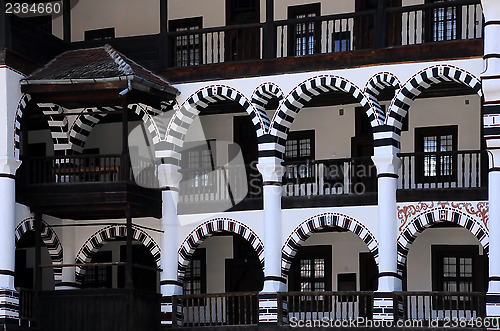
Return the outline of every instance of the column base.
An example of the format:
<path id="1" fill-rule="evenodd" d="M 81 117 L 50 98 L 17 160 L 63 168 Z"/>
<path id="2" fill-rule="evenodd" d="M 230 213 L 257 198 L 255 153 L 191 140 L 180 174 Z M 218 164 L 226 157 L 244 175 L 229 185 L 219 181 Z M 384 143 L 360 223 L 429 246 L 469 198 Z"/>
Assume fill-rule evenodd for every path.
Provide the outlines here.
<path id="1" fill-rule="evenodd" d="M 265 293 L 261 292 L 259 295 L 259 325 L 286 325 L 288 322 L 288 318 L 286 302 L 283 298 L 277 294 L 279 293 Z M 281 300 L 281 304 L 279 304 L 279 300 Z M 281 314 L 279 311 L 281 308 Z"/>
<path id="2" fill-rule="evenodd" d="M 489 317 L 500 317 L 500 293 L 487 293 L 486 296 L 486 316 Z"/>
<path id="3" fill-rule="evenodd" d="M 394 310 L 394 303 L 395 297 L 393 292 L 374 292 L 373 301 L 373 320 L 394 320 L 395 313 Z M 398 315 L 402 317 L 402 301 L 400 304 L 398 301 Z"/>
<path id="4" fill-rule="evenodd" d="M 0 289 L 0 325 L 11 325 L 9 326 L 15 325 L 19 326 L 19 294 L 16 290 L 8 289 Z"/>
<path id="5" fill-rule="evenodd" d="M 177 305 L 177 310 L 178 311 L 174 312 L 174 299 L 176 295 L 182 295 L 182 284 L 175 280 L 165 280 L 160 282 L 162 295 L 161 302 L 161 325 L 162 329 L 182 326 L 182 307 L 179 305 Z"/>

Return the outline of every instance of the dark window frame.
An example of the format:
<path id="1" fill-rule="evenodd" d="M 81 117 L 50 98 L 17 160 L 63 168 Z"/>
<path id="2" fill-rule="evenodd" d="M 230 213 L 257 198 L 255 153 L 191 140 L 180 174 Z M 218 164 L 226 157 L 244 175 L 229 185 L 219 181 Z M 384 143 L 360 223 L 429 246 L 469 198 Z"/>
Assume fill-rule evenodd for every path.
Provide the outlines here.
<path id="1" fill-rule="evenodd" d="M 315 130 L 302 130 L 300 131 L 292 131 L 288 133 L 287 141 L 285 143 L 285 151 L 284 155 L 285 165 L 285 172 L 284 181 L 299 181 L 300 183 L 313 182 L 315 179 L 314 163 L 315 157 Z M 296 146 L 297 156 L 287 156 L 287 150 L 290 145 L 290 142 L 294 142 L 295 146 Z M 301 155 L 301 148 L 304 140 L 309 140 L 309 155 Z"/>
<path id="2" fill-rule="evenodd" d="M 315 22 L 301 23 L 296 23 L 288 25 L 288 42 L 289 46 L 288 53 L 289 56 L 303 56 L 321 53 L 321 24 L 320 20 Z M 313 17 L 308 15 L 313 15 L 318 18 L 321 14 L 321 2 L 308 4 L 292 6 L 288 6 L 288 20 L 296 19 L 300 16 L 305 15 L 304 20 Z M 300 52 L 297 43 L 298 38 L 305 38 L 304 47 L 300 47 Z M 302 30 L 306 31 L 304 36 L 298 36 L 298 30 Z M 313 42 L 312 49 L 309 43 L 309 38 L 313 36 Z M 312 34 L 308 34 L 310 30 L 312 30 Z"/>
<path id="3" fill-rule="evenodd" d="M 453 154 L 458 151 L 458 125 L 449 125 L 447 126 L 423 127 L 415 128 L 414 134 L 415 148 L 415 152 L 418 153 L 415 159 L 416 182 L 420 183 L 452 182 L 457 180 L 457 157 Z M 436 136 L 436 148 L 438 151 L 441 146 L 441 137 L 446 135 L 452 135 L 452 150 L 449 152 L 430 152 L 423 154 L 424 150 L 424 138 Z M 435 171 L 436 175 L 425 175 L 425 163 L 428 156 L 435 156 Z M 451 174 L 442 174 L 442 170 L 441 165 L 443 160 L 448 157 L 452 160 L 446 162 L 449 162 L 451 167 Z"/>
<path id="4" fill-rule="evenodd" d="M 176 67 L 185 67 L 203 64 L 203 35 L 199 33 L 197 34 L 192 34 L 178 35 L 172 38 L 172 54 L 174 57 L 173 62 Z M 172 32 L 181 31 L 198 30 L 203 28 L 203 16 L 171 20 L 169 22 L 169 31 Z M 184 52 L 188 52 L 185 55 Z"/>
<path id="5" fill-rule="evenodd" d="M 461 40 L 462 26 L 462 5 L 451 5 L 443 8 L 430 8 L 425 11 L 426 18 L 426 24 L 427 28 L 426 36 L 427 42 L 441 42 L 457 40 Z M 454 0 L 425 0 L 425 4 L 440 3 L 452 2 Z M 448 24 L 451 24 L 452 29 L 451 36 L 447 35 Z M 444 16 L 442 21 L 438 16 L 441 12 Z M 447 17 L 450 9 L 451 11 L 452 18 Z M 441 22 L 444 27 L 440 27 Z M 442 37 L 440 34 L 440 30 L 443 35 Z"/>
<path id="6" fill-rule="evenodd" d="M 190 258 L 189 265 L 188 263 L 187 269 L 189 269 L 189 273 L 186 269 L 185 276 L 183 282 L 183 294 L 203 294 L 207 292 L 206 281 L 207 277 L 206 264 L 206 248 L 197 248 Z M 191 282 L 191 290 L 194 281 L 200 281 L 200 293 L 187 293 L 191 291 L 186 291 L 186 283 Z M 200 277 L 194 277 L 193 275 L 193 260 L 200 260 Z"/>
<path id="7" fill-rule="evenodd" d="M 482 258 L 479 254 L 479 245 L 431 245 L 432 291 L 444 291 L 443 284 L 445 280 L 454 281 L 467 281 L 471 283 L 472 292 L 478 292 L 487 290 L 480 283 L 484 278 L 483 274 L 484 270 L 481 264 Z M 470 277 L 444 277 L 444 257 L 454 257 L 458 262 L 460 258 L 472 258 L 472 269 Z M 466 300 L 465 297 L 455 296 L 447 296 L 444 301 L 441 297 L 432 299 L 435 309 L 470 309 L 479 310 L 481 309 L 474 300 Z M 459 264 L 457 261 L 457 271 L 459 274 Z M 456 292 L 461 292 L 458 288 Z"/>
<path id="8" fill-rule="evenodd" d="M 301 292 L 301 283 L 305 281 L 311 282 L 312 291 L 315 292 L 332 291 L 332 245 L 316 245 L 314 246 L 301 246 L 294 258 L 291 265 L 289 275 L 289 290 L 294 291 Z M 321 309 L 321 307 L 326 308 L 331 306 L 331 299 L 324 296 L 316 296 L 314 299 L 310 296 L 300 296 L 300 304 L 303 309 Z M 324 259 L 324 277 L 314 277 L 314 260 L 318 259 Z M 310 260 L 311 262 L 310 269 L 312 277 L 301 277 L 301 260 Z M 315 284 L 316 283 L 324 282 L 324 290 L 317 290 Z"/>
<path id="9" fill-rule="evenodd" d="M 90 30 L 86 30 L 84 33 L 84 39 L 85 41 L 96 40 L 100 40 L 111 39 L 115 38 L 115 30 L 114 26 L 109 28 L 105 28 Z"/>
<path id="10" fill-rule="evenodd" d="M 84 280 L 82 284 L 84 288 L 113 288 L 113 271 L 111 266 L 94 266 L 92 267 L 85 267 L 86 269 Z M 97 251 L 91 260 L 91 263 L 108 263 L 112 262 L 112 251 Z M 100 280 L 99 277 L 100 274 L 106 275 L 104 280 Z"/>

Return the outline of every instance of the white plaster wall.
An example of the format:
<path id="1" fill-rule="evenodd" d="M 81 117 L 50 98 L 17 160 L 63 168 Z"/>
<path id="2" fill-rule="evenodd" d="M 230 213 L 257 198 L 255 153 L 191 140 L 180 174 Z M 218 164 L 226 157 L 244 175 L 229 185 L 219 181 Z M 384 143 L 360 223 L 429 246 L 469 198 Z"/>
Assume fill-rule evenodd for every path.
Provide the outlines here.
<path id="1" fill-rule="evenodd" d="M 407 263 L 407 291 L 432 291 L 431 260 L 431 245 L 478 245 L 480 255 L 484 254 L 482 248 L 477 239 L 467 230 L 463 228 L 430 228 L 421 233 L 410 248 Z"/>
<path id="2" fill-rule="evenodd" d="M 120 37 L 160 33 L 160 1 L 156 0 L 144 0 L 140 1 L 128 0 L 80 0 L 76 6 L 71 9 L 72 41 L 79 41 L 84 39 L 84 31 L 89 30 L 114 27 L 116 36 Z M 62 17 L 57 17 L 53 23 L 53 33 L 62 39 Z"/>
<path id="3" fill-rule="evenodd" d="M 412 105 L 409 112 L 409 131 L 402 132 L 401 139 L 402 152 L 413 152 L 415 145 L 414 138 L 415 128 L 437 126 L 458 125 L 458 150 L 480 149 L 481 125 L 481 101 L 479 95 L 473 95 L 423 99 L 416 99 Z M 465 104 L 468 99 L 469 105 Z"/>
<path id="4" fill-rule="evenodd" d="M 0 65 L 0 156 L 14 156 L 14 141 L 15 125 L 16 111 L 22 94 L 21 94 L 19 82 L 23 77 L 21 74 L 10 69 L 3 65 Z"/>
<path id="5" fill-rule="evenodd" d="M 207 277 L 206 281 L 207 289 L 207 293 L 218 293 L 225 292 L 225 282 L 226 276 L 225 259 L 233 259 L 233 238 L 230 236 L 219 236 L 215 237 L 208 237 L 198 248 L 206 248 L 206 271 Z"/>

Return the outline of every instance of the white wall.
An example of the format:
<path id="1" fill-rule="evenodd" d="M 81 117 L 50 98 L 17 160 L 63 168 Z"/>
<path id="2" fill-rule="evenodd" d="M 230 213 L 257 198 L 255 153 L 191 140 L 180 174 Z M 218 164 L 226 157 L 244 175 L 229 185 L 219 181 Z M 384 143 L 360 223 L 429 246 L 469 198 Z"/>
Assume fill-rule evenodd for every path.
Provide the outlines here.
<path id="1" fill-rule="evenodd" d="M 206 248 L 206 271 L 207 277 L 206 281 L 207 289 L 207 293 L 220 293 L 225 291 L 226 270 L 225 265 L 225 259 L 233 259 L 233 240 L 232 236 L 218 236 L 207 238 L 198 248 Z"/>

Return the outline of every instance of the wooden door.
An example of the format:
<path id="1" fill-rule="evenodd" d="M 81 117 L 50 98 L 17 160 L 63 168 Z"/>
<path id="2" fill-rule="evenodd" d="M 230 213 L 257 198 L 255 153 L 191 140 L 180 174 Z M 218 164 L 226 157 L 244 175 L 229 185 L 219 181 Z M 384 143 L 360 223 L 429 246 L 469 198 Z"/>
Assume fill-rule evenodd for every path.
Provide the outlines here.
<path id="1" fill-rule="evenodd" d="M 351 138 L 351 155 L 353 159 L 351 170 L 352 182 L 351 192 L 361 192 L 362 187 L 364 192 L 374 192 L 376 189 L 376 170 L 371 159 L 374 151 L 373 138 L 373 130 L 367 115 L 363 107 L 356 107 L 355 112 L 355 136 Z"/>
<path id="2" fill-rule="evenodd" d="M 260 29 L 256 27 L 252 28 L 241 27 L 233 30 L 226 31 L 224 40 L 225 44 L 225 62 L 258 59 L 260 58 Z M 226 0 L 226 26 L 251 24 L 260 22 L 260 0 Z"/>

